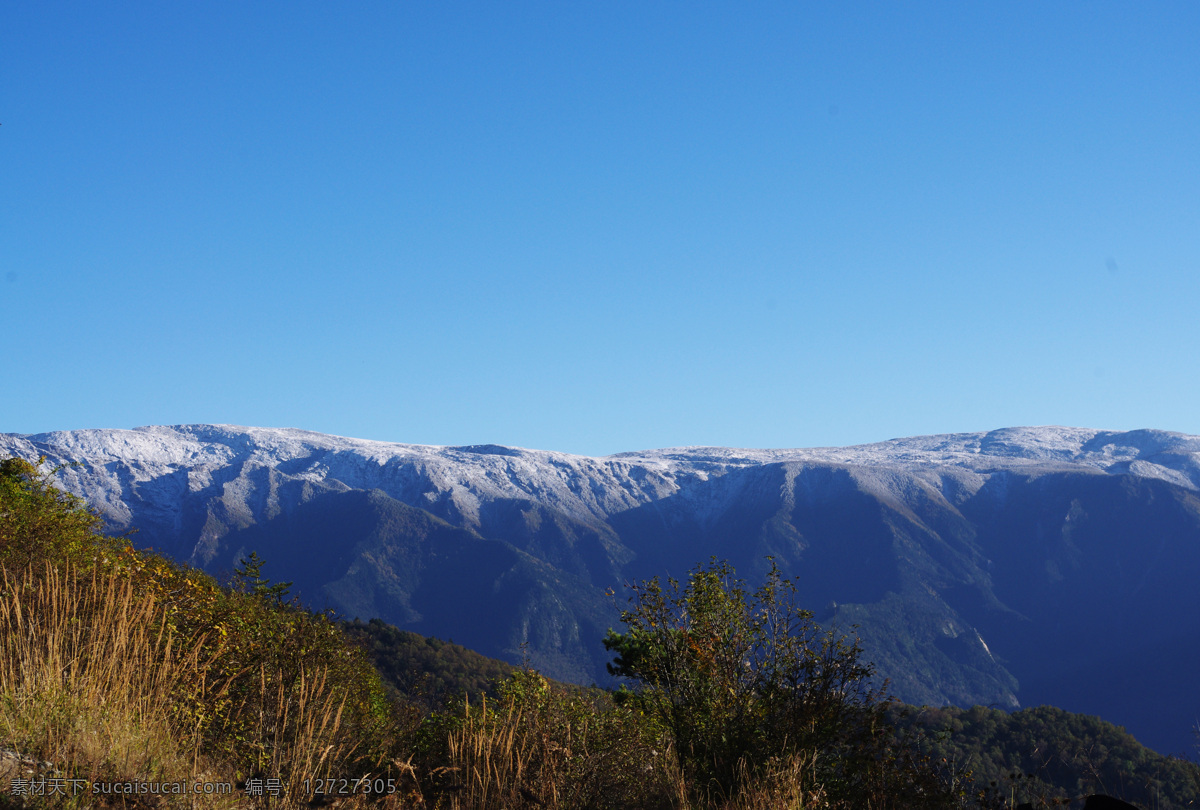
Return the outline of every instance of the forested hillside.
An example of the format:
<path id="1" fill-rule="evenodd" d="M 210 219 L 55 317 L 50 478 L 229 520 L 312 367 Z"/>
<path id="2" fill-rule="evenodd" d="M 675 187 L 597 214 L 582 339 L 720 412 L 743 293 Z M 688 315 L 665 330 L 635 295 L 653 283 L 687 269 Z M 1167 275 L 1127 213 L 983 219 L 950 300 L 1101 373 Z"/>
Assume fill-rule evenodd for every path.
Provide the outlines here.
<path id="1" fill-rule="evenodd" d="M 518 670 L 514 666 L 453 643 L 403 630 L 374 618 L 366 623 L 358 619 L 340 623 L 347 640 L 366 651 L 386 685 L 397 699 L 420 705 L 429 711 L 442 706 L 448 699 L 464 697 L 473 700 L 495 692 L 499 683 L 512 676 Z"/>
<path id="2" fill-rule="evenodd" d="M 1192 758 L 1163 756 L 1145 747 L 1124 729 L 1093 716 L 1071 713 L 1048 705 L 1011 712 L 978 706 L 967 709 L 898 707 L 893 715 L 899 728 L 922 729 L 920 748 L 934 759 L 969 771 L 976 786 L 990 787 L 1019 802 L 1066 800 L 1098 792 L 1118 796 L 1145 808 L 1184 808 L 1200 806 L 1200 770 L 1195 761 L 1195 752 L 1180 752 Z"/>

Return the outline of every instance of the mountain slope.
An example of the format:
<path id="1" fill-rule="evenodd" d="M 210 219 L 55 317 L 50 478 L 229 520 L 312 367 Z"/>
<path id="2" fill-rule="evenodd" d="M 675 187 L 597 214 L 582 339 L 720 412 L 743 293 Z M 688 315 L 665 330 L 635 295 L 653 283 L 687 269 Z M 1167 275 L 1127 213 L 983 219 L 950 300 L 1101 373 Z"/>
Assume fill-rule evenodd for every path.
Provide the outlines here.
<path id="1" fill-rule="evenodd" d="M 201 425 L 0 436 L 0 454 L 80 464 L 59 474 L 64 486 L 94 503 L 115 531 L 137 527 L 137 540 L 217 573 L 231 570 L 241 555 L 257 550 L 273 579 L 292 580 L 308 603 L 446 638 L 513 662 L 523 655 L 554 677 L 585 682 L 605 679 L 600 638 L 619 612 L 603 591 L 657 573 L 679 577 L 708 556 L 727 558 L 752 581 L 772 554 L 786 573 L 796 577 L 819 619 L 845 627 L 857 624 L 868 654 L 901 698 L 912 703 L 1026 705 L 1047 702 L 1113 719 L 1161 750 L 1183 750 L 1200 704 L 1194 678 L 1200 655 L 1200 555 L 1200 438 L 1159 431 L 1116 432 L 1050 427 L 902 439 L 857 447 L 784 450 L 678 448 L 591 458 L 497 446 L 437 447 L 370 442 L 293 430 Z"/>

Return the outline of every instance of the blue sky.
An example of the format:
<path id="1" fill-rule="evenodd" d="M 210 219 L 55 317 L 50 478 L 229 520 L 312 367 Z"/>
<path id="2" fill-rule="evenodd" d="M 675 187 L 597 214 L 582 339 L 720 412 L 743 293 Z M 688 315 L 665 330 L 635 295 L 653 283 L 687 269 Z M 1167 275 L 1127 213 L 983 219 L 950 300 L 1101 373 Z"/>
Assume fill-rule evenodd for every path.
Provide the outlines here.
<path id="1" fill-rule="evenodd" d="M 0 293 L 7 343 L 0 371 L 0 432 L 207 422 L 296 427 L 367 438 L 431 444 L 497 443 L 592 454 L 674 445 L 815 446 L 1031 424 L 1200 431 L 1200 47 L 1200 5 L 1193 3 L 241 3 L 42 3 L 0 6 Z"/>

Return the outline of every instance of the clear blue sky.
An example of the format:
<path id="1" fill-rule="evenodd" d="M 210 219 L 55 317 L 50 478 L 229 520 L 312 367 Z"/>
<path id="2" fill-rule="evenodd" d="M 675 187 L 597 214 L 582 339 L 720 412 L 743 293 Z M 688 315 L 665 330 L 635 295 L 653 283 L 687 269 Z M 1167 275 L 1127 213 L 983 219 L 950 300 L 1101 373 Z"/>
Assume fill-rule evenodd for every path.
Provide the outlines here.
<path id="1" fill-rule="evenodd" d="M 205 422 L 297 427 L 358 437 L 431 444 L 497 443 L 592 454 L 674 445 L 786 447 L 860 443 L 908 435 L 1039 424 L 1200 431 L 1200 8 L 1196 2 L 700 3 L 9 2 L 0 6 L 0 296 L 5 346 L 0 363 L 0 432 Z"/>

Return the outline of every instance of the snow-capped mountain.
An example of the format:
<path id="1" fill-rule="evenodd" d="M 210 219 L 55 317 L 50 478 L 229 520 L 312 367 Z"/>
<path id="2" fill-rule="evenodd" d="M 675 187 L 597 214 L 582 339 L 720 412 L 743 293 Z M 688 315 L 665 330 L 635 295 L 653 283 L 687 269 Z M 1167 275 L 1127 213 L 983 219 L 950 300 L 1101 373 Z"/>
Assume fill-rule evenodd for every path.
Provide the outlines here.
<path id="1" fill-rule="evenodd" d="M 137 541 L 221 574 L 252 548 L 268 561 L 267 575 L 291 581 L 310 604 L 364 617 L 373 616 L 514 660 L 525 650 L 549 674 L 581 681 L 604 678 L 602 632 L 617 622 L 617 608 L 604 589 L 656 574 L 680 575 L 713 555 L 729 559 L 751 580 L 763 571 L 768 553 L 798 581 L 821 621 L 860 626 L 864 645 L 900 698 L 918 703 L 1053 703 L 1119 721 L 1159 748 L 1181 750 L 1200 706 L 1193 679 L 1200 652 L 1200 437 L 1153 430 L 1122 432 L 1048 426 L 909 438 L 852 447 L 775 450 L 693 447 L 631 452 L 598 458 L 490 445 L 459 447 L 407 445 L 337 437 L 297 430 L 196 425 L 0 436 L 0 453 L 64 465 L 57 479 L 102 512 L 114 531 L 137 528 Z"/>
<path id="2" fill-rule="evenodd" d="M 914 437 L 852 447 L 775 450 L 693 447 L 622 453 L 599 458 L 491 445 L 454 447 L 400 444 L 347 438 L 288 428 L 252 428 L 218 425 L 192 425 L 121 430 L 76 430 L 30 435 L 0 434 L 0 453 L 34 459 L 43 454 L 51 464 L 83 462 L 84 469 L 64 471 L 63 484 L 99 508 L 114 527 L 128 528 L 137 502 L 154 501 L 168 510 L 186 500 L 178 495 L 210 492 L 215 485 L 247 514 L 254 515 L 255 495 L 264 496 L 249 478 L 256 469 L 272 469 L 288 479 L 319 484 L 334 481 L 353 489 L 379 489 L 396 498 L 474 528 L 480 527 L 480 504 L 499 499 L 527 500 L 585 521 L 604 521 L 613 515 L 658 500 L 737 469 L 784 463 L 855 466 L 884 491 L 891 485 L 889 472 L 899 468 L 934 486 L 978 489 L 996 472 L 1075 471 L 1138 475 L 1200 491 L 1200 437 L 1155 430 L 1120 432 L 1058 427 L 1012 428 L 987 432 Z"/>

